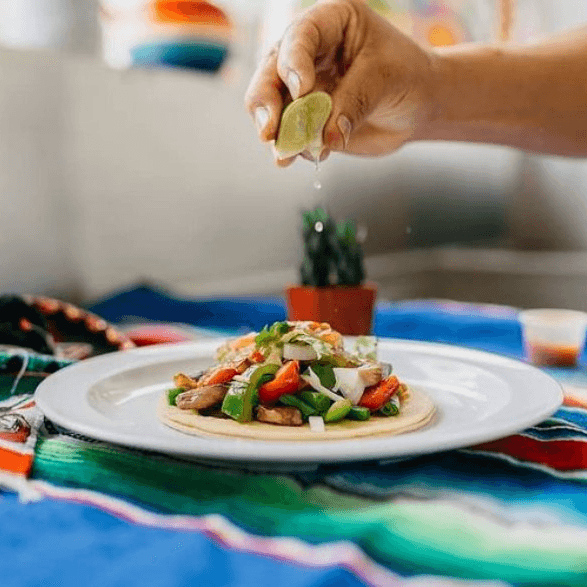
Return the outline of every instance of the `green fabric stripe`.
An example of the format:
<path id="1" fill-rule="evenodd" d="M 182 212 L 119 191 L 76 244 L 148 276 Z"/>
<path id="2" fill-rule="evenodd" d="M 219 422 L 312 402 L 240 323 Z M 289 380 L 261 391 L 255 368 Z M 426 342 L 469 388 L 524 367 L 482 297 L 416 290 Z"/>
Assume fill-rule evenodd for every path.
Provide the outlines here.
<path id="1" fill-rule="evenodd" d="M 46 368 L 52 364 L 57 364 L 59 369 L 70 365 L 76 361 L 65 359 L 57 359 L 52 356 L 33 353 L 31 352 L 28 357 L 26 372 L 19 382 L 15 389 L 11 392 L 16 374 L 10 373 L 0 373 L 0 401 L 4 401 L 13 395 L 21 395 L 28 394 L 33 395 L 37 387 L 46 378 L 40 376 L 30 375 L 31 372 L 40 373 L 45 373 Z M 24 351 L 21 353 L 10 353 L 3 351 L 0 354 L 0 369 L 6 366 L 15 355 L 24 359 Z"/>
<path id="2" fill-rule="evenodd" d="M 27 370 L 32 371 L 43 372 L 49 364 L 57 363 L 60 368 L 67 366 L 75 362 L 75 361 L 68 359 L 60 359 L 52 356 L 29 352 L 28 357 Z M 18 352 L 11 353 L 3 351 L 0 351 L 0 366 L 6 365 L 10 359 L 12 359 L 15 355 L 21 357 L 25 356 L 25 350 Z"/>
<path id="3" fill-rule="evenodd" d="M 26 375 L 21 378 L 17 386 L 12 390 L 15 378 L 14 374 L 0 374 L 0 401 L 6 400 L 13 396 L 22 395 L 33 395 L 37 387 L 46 377 L 34 376 Z"/>
<path id="4" fill-rule="evenodd" d="M 57 483 L 63 482 L 129 497 L 169 512 L 199 515 L 210 513 L 225 513 L 228 508 L 244 502 L 273 508 L 276 503 L 281 503 L 289 515 L 292 511 L 326 507 L 349 508 L 356 507 L 359 500 L 350 496 L 341 496 L 333 502 L 329 497 L 327 504 L 319 491 L 305 490 L 291 478 L 283 476 L 234 473 L 219 469 L 211 469 L 173 460 L 159 455 L 148 455 L 121 448 L 116 448 L 100 444 L 86 443 L 56 437 L 39 439 L 32 476 Z"/>
<path id="5" fill-rule="evenodd" d="M 450 505 L 433 502 L 377 502 L 339 494 L 325 487 L 303 488 L 292 479 L 284 476 L 255 474 L 247 475 L 216 469 L 210 469 L 155 455 L 146 456 L 133 451 L 57 438 L 39 440 L 32 477 L 57 484 L 87 488 L 137 501 L 158 511 L 190 515 L 222 514 L 243 528 L 257 534 L 271 536 L 293 536 L 315 543 L 339 540 L 352 540 L 374 559 L 396 570 L 443 575 L 474 579 L 498 579 L 534 587 L 552 585 L 575 587 L 585 584 L 582 577 L 587 576 L 587 534 L 577 532 L 567 535 L 558 529 L 552 530 L 525 528 L 517 530 Z"/>

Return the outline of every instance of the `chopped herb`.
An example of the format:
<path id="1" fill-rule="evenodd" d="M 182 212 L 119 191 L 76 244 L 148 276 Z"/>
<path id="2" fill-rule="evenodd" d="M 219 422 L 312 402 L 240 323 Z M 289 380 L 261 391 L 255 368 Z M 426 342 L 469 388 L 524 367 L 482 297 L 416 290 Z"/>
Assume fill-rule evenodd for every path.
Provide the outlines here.
<path id="1" fill-rule="evenodd" d="M 331 364 L 313 363 L 311 368 L 320 380 L 321 384 L 325 387 L 329 389 L 333 389 L 336 383 L 336 378 Z"/>
<path id="2" fill-rule="evenodd" d="M 377 338 L 373 336 L 359 336 L 356 340 L 354 349 L 357 356 L 363 359 L 368 359 L 373 361 L 377 361 Z"/>
<path id="3" fill-rule="evenodd" d="M 271 325 L 271 327 L 265 326 L 263 328 L 255 338 L 255 343 L 259 346 L 265 346 L 279 341 L 283 335 L 289 331 L 290 327 L 287 321 L 276 322 Z"/>
<path id="4" fill-rule="evenodd" d="M 183 388 L 172 388 L 167 391 L 167 394 L 168 404 L 172 406 L 176 406 L 176 399 L 178 395 L 185 391 Z"/>

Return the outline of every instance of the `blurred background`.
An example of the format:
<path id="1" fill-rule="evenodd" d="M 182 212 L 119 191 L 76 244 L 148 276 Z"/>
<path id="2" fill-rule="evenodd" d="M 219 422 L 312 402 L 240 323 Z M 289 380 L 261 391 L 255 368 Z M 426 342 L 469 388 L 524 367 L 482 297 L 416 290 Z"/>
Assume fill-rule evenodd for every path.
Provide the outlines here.
<path id="1" fill-rule="evenodd" d="M 368 233 L 365 248 L 368 278 L 378 283 L 382 300 L 430 297 L 530 306 L 556 306 L 587 310 L 587 161 L 529 156 L 512 149 L 457 143 L 417 143 L 385 158 L 368 160 L 333 155 L 321 166 L 321 191 L 313 189 L 314 168 L 302 160 L 287 169 L 276 168 L 266 147 L 260 143 L 243 106 L 243 95 L 260 54 L 282 33 L 290 17 L 312 1 L 242 0 L 183 2 L 124 0 L 16 0 L 0 3 L 0 279 L 2 291 L 49 295 L 81 304 L 136 283 L 151 282 L 184 296 L 280 294 L 285 284 L 296 282 L 301 253 L 300 210 L 323 202 L 336 218 L 353 217 Z M 369 3 L 405 31 L 430 44 L 499 40 L 504 34 L 516 42 L 587 23 L 587 4 L 570 0 L 517 0 L 511 21 L 503 22 L 501 0 L 389 0 Z"/>

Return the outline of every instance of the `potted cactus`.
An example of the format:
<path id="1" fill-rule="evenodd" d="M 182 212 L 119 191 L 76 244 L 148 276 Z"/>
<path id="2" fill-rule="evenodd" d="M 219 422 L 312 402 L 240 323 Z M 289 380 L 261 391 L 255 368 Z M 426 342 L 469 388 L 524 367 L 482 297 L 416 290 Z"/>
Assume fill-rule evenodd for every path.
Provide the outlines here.
<path id="1" fill-rule="evenodd" d="M 336 330 L 347 335 L 365 335 L 371 332 L 373 312 L 376 295 L 376 285 L 364 282 L 363 254 L 354 222 L 347 220 L 336 223 L 323 208 L 303 212 L 303 230 L 304 256 L 300 269 L 301 285 L 286 287 L 286 294 L 289 320 L 311 320 L 319 322 L 327 322 Z"/>

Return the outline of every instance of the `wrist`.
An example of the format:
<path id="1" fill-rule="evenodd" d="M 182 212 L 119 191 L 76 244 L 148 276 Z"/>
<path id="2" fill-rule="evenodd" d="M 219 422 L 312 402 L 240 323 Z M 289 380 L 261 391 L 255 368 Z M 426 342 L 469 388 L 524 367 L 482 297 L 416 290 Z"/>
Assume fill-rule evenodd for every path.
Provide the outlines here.
<path id="1" fill-rule="evenodd" d="M 424 139 L 438 139 L 453 140 L 466 139 L 470 130 L 482 131 L 485 126 L 489 130 L 491 126 L 497 122 L 496 114 L 504 115 L 502 98 L 503 86 L 496 77 L 496 73 L 502 72 L 505 64 L 505 55 L 503 50 L 497 47 L 472 44 L 457 46 L 436 48 L 432 51 L 431 98 L 427 123 L 423 131 Z"/>

